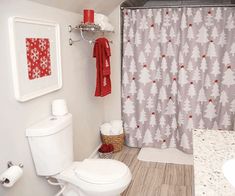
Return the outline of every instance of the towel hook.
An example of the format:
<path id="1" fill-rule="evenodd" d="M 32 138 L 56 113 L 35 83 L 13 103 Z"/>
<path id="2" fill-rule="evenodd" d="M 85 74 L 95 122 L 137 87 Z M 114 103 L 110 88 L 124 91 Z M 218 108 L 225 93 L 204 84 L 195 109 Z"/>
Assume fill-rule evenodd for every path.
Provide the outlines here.
<path id="1" fill-rule="evenodd" d="M 80 39 L 78 40 L 72 40 L 70 37 L 69 39 L 69 45 L 72 46 L 73 44 L 73 43 L 81 41 Z"/>
<path id="2" fill-rule="evenodd" d="M 68 31 L 70 34 L 73 30 L 77 30 L 78 28 L 78 26 L 72 27 L 72 25 L 69 25 L 68 27 Z"/>

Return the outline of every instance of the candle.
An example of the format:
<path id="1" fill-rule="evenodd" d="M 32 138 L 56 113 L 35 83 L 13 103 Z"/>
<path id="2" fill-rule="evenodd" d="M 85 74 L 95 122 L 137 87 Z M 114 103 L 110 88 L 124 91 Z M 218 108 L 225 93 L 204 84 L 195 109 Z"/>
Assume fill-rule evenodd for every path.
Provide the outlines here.
<path id="1" fill-rule="evenodd" d="M 84 24 L 94 24 L 94 10 L 90 10 L 86 9 L 84 10 L 83 11 L 83 18 L 84 16 L 83 20 Z"/>

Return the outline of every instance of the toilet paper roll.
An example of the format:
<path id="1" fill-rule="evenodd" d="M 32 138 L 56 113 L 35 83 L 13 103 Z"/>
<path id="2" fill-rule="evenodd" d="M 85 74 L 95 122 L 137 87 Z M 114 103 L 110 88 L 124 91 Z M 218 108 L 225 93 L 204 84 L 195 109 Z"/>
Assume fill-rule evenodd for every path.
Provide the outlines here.
<path id="1" fill-rule="evenodd" d="M 18 166 L 12 166 L 9 168 L 4 172 L 0 175 L 0 180 L 2 181 L 6 181 L 3 184 L 3 186 L 8 187 L 12 187 L 15 183 L 16 182 L 18 181 L 23 174 L 23 169 Z"/>
<path id="2" fill-rule="evenodd" d="M 67 104 L 65 100 L 63 99 L 55 99 L 57 100 L 53 100 L 52 105 L 52 115 L 57 116 L 62 116 L 67 114 L 68 112 Z"/>

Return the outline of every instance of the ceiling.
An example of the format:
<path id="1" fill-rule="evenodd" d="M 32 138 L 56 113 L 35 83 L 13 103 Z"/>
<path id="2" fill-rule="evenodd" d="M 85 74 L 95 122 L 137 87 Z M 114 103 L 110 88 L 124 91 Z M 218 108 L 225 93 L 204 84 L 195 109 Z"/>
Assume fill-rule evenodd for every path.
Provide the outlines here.
<path id="1" fill-rule="evenodd" d="M 169 1 L 161 0 L 110 0 L 28 0 L 50 6 L 82 14 L 84 8 L 85 9 L 94 9 L 96 13 L 102 13 L 108 15 L 118 6 L 121 4 L 122 7 L 133 7 L 138 6 L 136 7 L 142 6 L 167 5 L 189 4 L 226 4 L 235 3 L 235 0 L 167 0 Z"/>
<path id="2" fill-rule="evenodd" d="M 82 14 L 83 10 L 84 9 L 88 8 L 89 9 L 94 9 L 96 13 L 102 13 L 107 15 L 111 13 L 117 6 L 121 4 L 124 0 L 28 0 L 31 1 L 58 8 L 74 12 Z"/>

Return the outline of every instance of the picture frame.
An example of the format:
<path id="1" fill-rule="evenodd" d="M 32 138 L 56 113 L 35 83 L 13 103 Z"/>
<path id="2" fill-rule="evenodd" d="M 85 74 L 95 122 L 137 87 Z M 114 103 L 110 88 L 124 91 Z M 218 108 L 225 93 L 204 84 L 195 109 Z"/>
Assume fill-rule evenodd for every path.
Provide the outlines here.
<path id="1" fill-rule="evenodd" d="M 60 31 L 59 24 L 52 22 L 26 18 L 20 17 L 10 17 L 8 23 L 9 21 L 9 28 L 10 48 L 12 68 L 13 81 L 15 98 L 20 102 L 24 102 L 51 92 L 58 90 L 63 87 L 62 86 L 61 53 L 60 50 Z"/>

